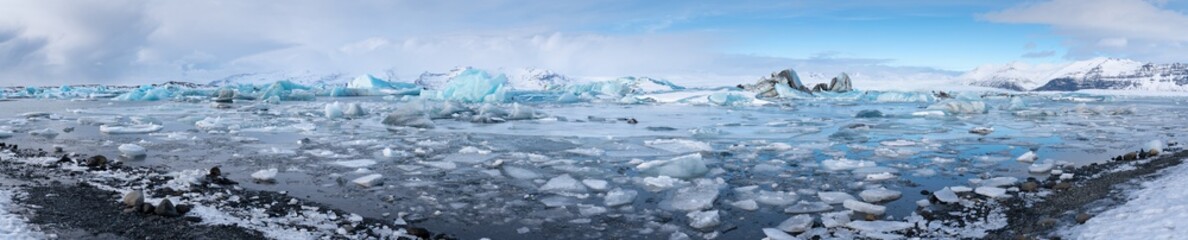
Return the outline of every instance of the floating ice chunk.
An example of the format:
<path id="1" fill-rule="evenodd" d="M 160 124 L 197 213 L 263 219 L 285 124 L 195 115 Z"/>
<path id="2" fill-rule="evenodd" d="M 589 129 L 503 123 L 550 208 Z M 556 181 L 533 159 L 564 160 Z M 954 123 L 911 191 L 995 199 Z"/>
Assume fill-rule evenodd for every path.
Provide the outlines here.
<path id="1" fill-rule="evenodd" d="M 455 162 L 447 161 L 421 161 L 417 163 L 419 164 L 436 168 L 444 170 L 452 170 L 457 168 L 457 164 Z"/>
<path id="2" fill-rule="evenodd" d="M 947 115 L 944 111 L 918 111 L 916 112 L 911 113 L 912 116 L 921 117 L 942 117 Z"/>
<path id="3" fill-rule="evenodd" d="M 785 206 L 793 203 L 798 200 L 798 196 L 795 192 L 773 191 L 761 190 L 755 195 L 755 200 L 760 203 L 767 205 L 780 206 Z"/>
<path id="4" fill-rule="evenodd" d="M 1037 154 L 1033 151 L 1029 151 L 1019 156 L 1016 160 L 1022 162 L 1033 162 L 1038 159 Z"/>
<path id="5" fill-rule="evenodd" d="M 1069 173 L 1063 173 L 1059 175 L 1058 179 L 1062 180 L 1066 180 L 1073 179 L 1074 175 L 1075 174 Z"/>
<path id="6" fill-rule="evenodd" d="M 912 146 L 916 145 L 916 142 L 908 140 L 901 139 L 897 139 L 895 140 L 883 141 L 879 143 L 884 146 L 900 147 L 907 146 Z"/>
<path id="7" fill-rule="evenodd" d="M 536 179 L 541 177 L 541 175 L 533 171 L 526 169 L 518 167 L 504 165 L 502 167 L 503 173 L 509 177 L 517 179 Z"/>
<path id="8" fill-rule="evenodd" d="M 1014 177 L 997 177 L 983 180 L 979 183 L 980 186 L 995 187 L 1000 187 L 1012 185 L 1018 182 L 1018 179 Z"/>
<path id="9" fill-rule="evenodd" d="M 353 102 L 347 104 L 345 109 L 342 114 L 346 117 L 358 117 L 366 115 L 367 113 L 361 106 L 359 103 L 355 103 Z"/>
<path id="10" fill-rule="evenodd" d="M 695 211 L 687 213 L 686 215 L 689 219 L 689 225 L 694 228 L 700 229 L 712 227 L 716 226 L 720 223 L 718 210 L 710 210 L 706 211 Z"/>
<path id="11" fill-rule="evenodd" d="M 386 115 L 382 123 L 386 125 L 395 126 L 421 128 L 433 128 L 434 124 L 427 113 L 423 109 L 423 107 L 416 104 L 407 104 L 400 106 L 398 106 L 396 110 Z"/>
<path id="12" fill-rule="evenodd" d="M 843 207 L 855 211 L 859 212 L 872 214 L 877 215 L 882 215 L 885 211 L 887 207 L 854 200 L 845 200 L 843 203 Z"/>
<path id="13" fill-rule="evenodd" d="M 547 207 L 561 207 L 573 205 L 577 204 L 577 200 L 571 197 L 554 195 L 552 196 L 545 197 L 538 200 L 542 203 Z"/>
<path id="14" fill-rule="evenodd" d="M 971 133 L 982 135 L 987 135 L 993 132 L 994 130 L 993 128 L 989 127 L 975 127 L 968 131 Z"/>
<path id="15" fill-rule="evenodd" d="M 853 211 L 846 210 L 844 211 L 840 211 L 827 213 L 823 213 L 821 216 L 822 224 L 827 228 L 833 228 L 843 226 L 851 221 L 850 216 L 853 215 Z"/>
<path id="16" fill-rule="evenodd" d="M 642 181 L 645 188 L 650 191 L 655 192 L 671 188 L 679 184 L 685 183 L 685 181 L 678 179 L 666 176 L 660 176 L 656 177 L 645 177 Z"/>
<path id="17" fill-rule="evenodd" d="M 637 169 L 648 174 L 686 179 L 696 177 L 703 175 L 709 171 L 700 154 L 695 153 L 674 158 L 667 160 L 656 160 L 643 163 L 637 166 Z"/>
<path id="18" fill-rule="evenodd" d="M 768 240 L 801 240 L 779 229 L 775 228 L 763 228 L 762 230 Z"/>
<path id="19" fill-rule="evenodd" d="M 712 208 L 713 203 L 719 194 L 719 185 L 711 180 L 705 179 L 700 179 L 692 186 L 678 189 L 668 201 L 673 209 L 684 211 L 700 210 Z"/>
<path id="20" fill-rule="evenodd" d="M 927 109 L 944 111 L 949 114 L 982 114 L 986 113 L 988 109 L 986 103 L 979 101 L 950 100 L 949 100 L 930 105 Z"/>
<path id="21" fill-rule="evenodd" d="M 338 118 L 342 118 L 344 114 L 343 111 L 343 107 L 341 103 L 337 102 L 332 102 L 334 103 L 329 103 L 325 105 L 324 110 L 324 117 L 332 119 Z"/>
<path id="22" fill-rule="evenodd" d="M 866 167 L 872 167 L 877 165 L 871 161 L 856 160 L 852 160 L 844 158 L 837 159 L 823 160 L 821 165 L 826 169 L 832 171 L 848 170 Z"/>
<path id="23" fill-rule="evenodd" d="M 164 126 L 153 124 L 145 124 L 143 125 L 120 126 L 116 126 L 104 125 L 100 126 L 100 132 L 110 134 L 128 134 L 149 133 L 156 132 L 162 130 Z"/>
<path id="24" fill-rule="evenodd" d="M 279 170 L 275 168 L 270 169 L 260 170 L 250 175 L 255 180 L 261 182 L 273 182 Z"/>
<path id="25" fill-rule="evenodd" d="M 382 175 L 377 173 L 376 174 L 372 174 L 357 178 L 351 181 L 355 184 L 364 187 L 369 188 L 381 184 Z"/>
<path id="26" fill-rule="evenodd" d="M 357 160 L 352 160 L 340 161 L 332 162 L 332 164 L 350 168 L 361 168 L 368 167 L 377 163 L 375 160 L 369 159 L 359 159 Z"/>
<path id="27" fill-rule="evenodd" d="M 852 229 L 857 230 L 862 232 L 881 233 L 900 231 L 913 227 L 915 225 L 909 222 L 876 220 L 877 221 L 857 221 L 849 222 L 846 226 Z"/>
<path id="28" fill-rule="evenodd" d="M 49 128 L 44 129 L 29 131 L 28 134 L 35 136 L 49 138 L 53 138 L 59 135 L 59 133 Z"/>
<path id="29" fill-rule="evenodd" d="M 866 202 L 880 202 L 892 200 L 897 199 L 901 197 L 901 193 L 900 191 L 885 189 L 866 189 L 868 190 L 860 191 L 859 196 Z"/>
<path id="30" fill-rule="evenodd" d="M 571 149 L 565 150 L 565 152 L 570 153 L 586 156 L 596 157 L 598 156 L 602 156 L 605 152 L 606 151 L 601 149 L 595 148 L 573 148 L 575 149 Z"/>
<path id="31" fill-rule="evenodd" d="M 747 104 L 751 102 L 756 100 L 752 95 L 748 95 L 735 92 L 716 92 L 707 96 L 706 98 L 709 103 L 720 106 L 735 106 Z"/>
<path id="32" fill-rule="evenodd" d="M 891 179 L 896 178 L 896 175 L 893 174 L 889 172 L 884 172 L 880 173 L 870 174 L 865 177 L 867 181 L 879 181 Z"/>
<path id="33" fill-rule="evenodd" d="M 741 210 L 753 211 L 758 209 L 758 205 L 757 202 L 752 199 L 746 199 L 748 200 L 743 200 L 732 202 L 731 205 L 736 208 L 743 209 Z"/>
<path id="34" fill-rule="evenodd" d="M 568 174 L 563 174 L 547 181 L 544 185 L 539 188 L 540 191 L 545 192 L 568 193 L 583 193 L 589 191 L 584 185 L 574 178 Z"/>
<path id="35" fill-rule="evenodd" d="M 146 154 L 146 150 L 144 147 L 134 144 L 123 144 L 118 147 L 118 149 L 123 155 L 133 157 L 138 156 L 142 156 Z"/>
<path id="36" fill-rule="evenodd" d="M 973 189 L 969 187 L 965 186 L 953 186 L 948 188 L 952 189 L 950 190 L 956 193 L 964 193 L 973 191 Z"/>
<path id="37" fill-rule="evenodd" d="M 607 209 L 605 207 L 583 204 L 578 204 L 578 210 L 580 215 L 585 216 L 590 216 L 599 215 L 607 212 Z"/>
<path id="38" fill-rule="evenodd" d="M 820 200 L 828 204 L 838 204 L 842 203 L 847 200 L 855 200 L 855 197 L 847 193 L 843 192 L 828 192 L 822 191 L 824 192 L 818 192 L 817 195 Z"/>
<path id="39" fill-rule="evenodd" d="M 812 225 L 815 219 L 811 216 L 806 214 L 800 214 L 791 217 L 781 222 L 776 228 L 777 228 L 785 232 L 794 233 L 799 233 L 808 230 Z"/>
<path id="40" fill-rule="evenodd" d="M 603 191 L 607 190 L 608 184 L 608 182 L 604 180 L 596 179 L 583 179 L 582 182 L 583 184 L 592 190 L 597 191 Z"/>
<path id="41" fill-rule="evenodd" d="M 707 143 L 698 141 L 682 139 L 659 139 L 653 140 L 645 141 L 645 145 L 655 148 L 675 153 L 701 152 L 704 151 L 713 151 L 713 148 Z"/>
<path id="42" fill-rule="evenodd" d="M 821 212 L 828 211 L 833 209 L 833 207 L 826 203 L 822 202 L 814 202 L 800 201 L 795 204 L 784 209 L 785 213 L 797 214 L 808 213 L 816 213 Z"/>
<path id="43" fill-rule="evenodd" d="M 1028 168 L 1029 172 L 1034 173 L 1045 173 L 1049 172 L 1054 168 L 1054 164 L 1050 162 L 1046 161 L 1042 162 L 1039 162 L 1031 164 Z"/>
<path id="44" fill-rule="evenodd" d="M 977 187 L 974 191 L 975 193 L 992 198 L 1000 198 L 1006 196 L 1006 189 L 995 187 Z"/>
<path id="45" fill-rule="evenodd" d="M 606 193 L 604 197 L 604 204 L 608 207 L 614 207 L 627 204 L 632 203 L 638 194 L 638 191 L 632 190 L 627 190 L 616 188 Z"/>
<path id="46" fill-rule="evenodd" d="M 0 129 L 0 139 L 7 138 L 14 136 L 14 132 L 10 130 L 4 129 Z"/>

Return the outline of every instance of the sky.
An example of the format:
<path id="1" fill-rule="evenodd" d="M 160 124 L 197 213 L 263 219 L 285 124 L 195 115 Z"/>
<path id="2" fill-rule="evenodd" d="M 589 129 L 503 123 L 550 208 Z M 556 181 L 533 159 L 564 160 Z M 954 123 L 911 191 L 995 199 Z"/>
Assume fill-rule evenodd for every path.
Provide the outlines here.
<path id="1" fill-rule="evenodd" d="M 463 65 L 500 72 L 523 67 L 544 68 L 575 77 L 596 79 L 623 76 L 647 76 L 730 85 L 754 79 L 780 69 L 795 68 L 803 75 L 832 75 L 845 71 L 862 78 L 908 81 L 951 77 L 984 64 L 1027 63 L 1060 63 L 1102 56 L 1161 63 L 1188 62 L 1188 2 L 1173 0 L 927 1 L 923 0 L 785 1 L 686 1 L 664 0 L 525 1 L 515 0 L 459 1 L 337 1 L 305 0 L 283 1 L 232 0 L 190 1 L 56 0 L 0 0 L 0 85 L 44 85 L 89 83 L 136 84 L 176 81 L 207 82 L 242 73 L 299 72 L 361 74 L 395 73 L 397 80 L 410 81 L 423 72 L 444 72 Z"/>

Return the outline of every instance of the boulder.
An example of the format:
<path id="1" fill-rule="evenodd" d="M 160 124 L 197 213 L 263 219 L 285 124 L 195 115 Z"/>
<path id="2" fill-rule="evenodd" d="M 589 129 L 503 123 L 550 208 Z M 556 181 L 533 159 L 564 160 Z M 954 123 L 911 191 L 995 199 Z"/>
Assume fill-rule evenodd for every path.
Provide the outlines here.
<path id="1" fill-rule="evenodd" d="M 144 203 L 144 196 L 143 192 L 139 191 L 130 191 L 123 197 L 122 202 L 129 208 L 134 208 L 140 206 Z"/>
<path id="2" fill-rule="evenodd" d="M 828 87 L 828 91 L 833 92 L 841 93 L 842 92 L 848 92 L 853 90 L 851 80 L 847 73 L 842 72 L 836 77 L 832 79 Z"/>
<path id="3" fill-rule="evenodd" d="M 169 199 L 163 199 L 154 209 L 154 213 L 161 216 L 172 217 L 180 216 L 180 215 L 175 207 Z"/>

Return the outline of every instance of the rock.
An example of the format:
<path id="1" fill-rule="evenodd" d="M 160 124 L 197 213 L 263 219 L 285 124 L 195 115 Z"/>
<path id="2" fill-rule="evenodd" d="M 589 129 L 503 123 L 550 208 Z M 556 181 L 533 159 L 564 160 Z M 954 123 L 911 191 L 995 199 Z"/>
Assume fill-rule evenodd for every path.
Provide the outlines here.
<path id="1" fill-rule="evenodd" d="M 217 177 L 221 176 L 221 170 L 220 168 L 216 166 L 217 167 L 213 167 L 209 170 L 208 175 L 210 177 Z"/>
<path id="2" fill-rule="evenodd" d="M 1071 189 L 1072 186 L 1071 183 L 1067 182 L 1056 183 L 1052 188 L 1054 190 L 1058 190 L 1058 191 L 1062 190 L 1066 190 Z"/>
<path id="3" fill-rule="evenodd" d="M 1088 221 L 1091 217 L 1091 216 L 1085 213 L 1078 213 L 1080 214 L 1076 215 L 1075 219 L 1078 224 L 1083 224 Z"/>
<path id="4" fill-rule="evenodd" d="M 1035 182 L 1029 182 L 1031 181 L 1027 182 L 1026 182 L 1021 185 L 1020 190 L 1021 190 L 1025 192 L 1034 192 L 1038 190 L 1039 184 Z"/>
<path id="5" fill-rule="evenodd" d="M 638 124 L 638 120 L 635 119 L 635 118 L 631 118 L 626 121 L 629 124 Z"/>
<path id="6" fill-rule="evenodd" d="M 144 203 L 144 195 L 142 191 L 130 191 L 123 197 L 122 201 L 126 207 L 130 208 L 134 208 L 140 206 Z"/>
<path id="7" fill-rule="evenodd" d="M 193 206 L 188 204 L 179 204 L 175 206 L 176 208 L 177 213 L 180 215 L 185 215 L 193 209 Z"/>
<path id="8" fill-rule="evenodd" d="M 155 208 L 152 204 L 146 203 L 145 203 L 141 205 L 140 210 L 143 213 L 153 213 L 155 209 Z"/>
<path id="9" fill-rule="evenodd" d="M 1136 152 L 1129 152 L 1122 156 L 1122 160 L 1127 161 L 1131 161 L 1138 160 L 1138 153 Z"/>
<path id="10" fill-rule="evenodd" d="M 172 217 L 180 216 L 177 210 L 170 200 L 166 198 L 159 203 L 154 209 L 154 213 L 161 216 Z"/>
<path id="11" fill-rule="evenodd" d="M 87 167 L 96 168 L 104 168 L 109 160 L 104 156 L 102 155 L 97 155 L 91 157 L 86 160 L 86 165 Z"/>

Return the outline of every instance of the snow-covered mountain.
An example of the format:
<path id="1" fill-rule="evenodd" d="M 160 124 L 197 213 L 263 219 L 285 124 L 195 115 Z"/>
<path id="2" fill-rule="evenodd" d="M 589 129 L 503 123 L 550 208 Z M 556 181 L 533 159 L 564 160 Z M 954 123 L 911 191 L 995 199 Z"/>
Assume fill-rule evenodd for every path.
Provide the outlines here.
<path id="1" fill-rule="evenodd" d="M 521 68 L 503 72 L 508 79 L 508 83 L 513 89 L 528 90 L 544 90 L 551 86 L 564 85 L 573 81 L 567 76 L 546 69 L 532 68 Z M 414 83 L 428 89 L 439 89 L 444 86 L 449 80 L 457 76 L 466 70 L 473 69 L 472 67 L 458 67 L 447 72 L 441 73 L 423 72 Z M 498 71 L 491 73 L 498 74 Z"/>
<path id="2" fill-rule="evenodd" d="M 1073 91 L 1085 89 L 1137 90 L 1150 91 L 1188 91 L 1188 64 L 1175 63 L 1167 64 L 1144 63 L 1126 59 L 1108 58 L 1101 57 L 1067 64 L 1044 64 L 1034 65 L 1016 62 L 1003 65 L 988 65 L 979 67 L 958 77 L 970 85 L 999 88 L 1022 91 L 1032 90 L 1041 91 Z"/>
<path id="3" fill-rule="evenodd" d="M 316 73 L 308 71 L 289 72 L 281 71 L 280 72 L 246 73 L 233 75 L 210 82 L 209 85 L 217 87 L 241 84 L 267 84 L 284 80 L 307 86 L 316 86 L 320 85 L 329 86 L 344 86 L 356 76 L 340 73 Z"/>

